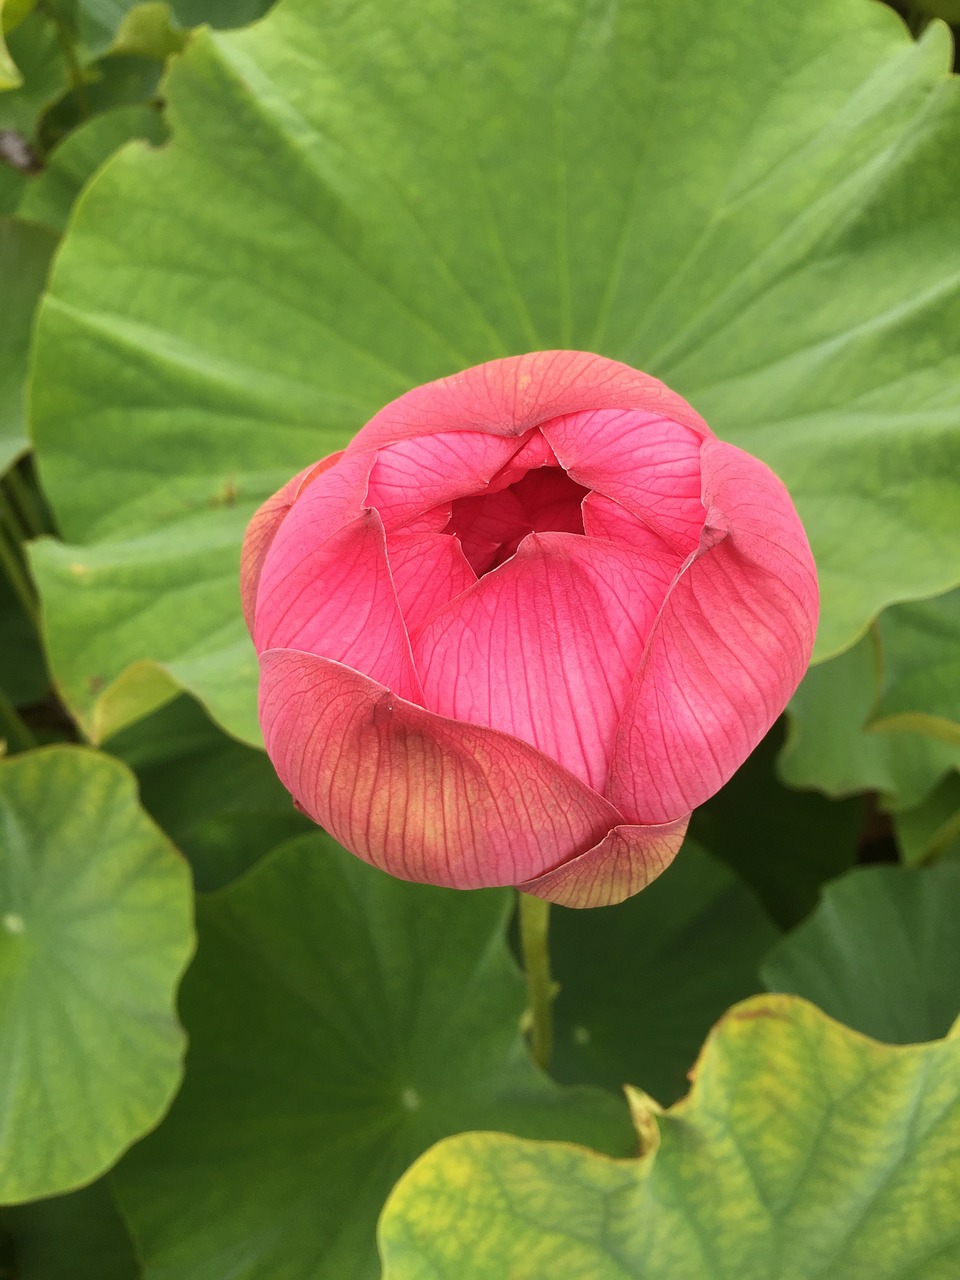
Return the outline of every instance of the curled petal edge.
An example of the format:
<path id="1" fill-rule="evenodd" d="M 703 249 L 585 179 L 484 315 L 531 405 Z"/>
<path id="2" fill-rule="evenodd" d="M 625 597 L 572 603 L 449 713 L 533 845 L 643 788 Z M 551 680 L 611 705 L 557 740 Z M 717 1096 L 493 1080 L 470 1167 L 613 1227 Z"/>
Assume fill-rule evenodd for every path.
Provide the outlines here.
<path id="1" fill-rule="evenodd" d="M 263 503 L 254 514 L 247 528 L 242 545 L 240 573 L 240 589 L 243 615 L 248 629 L 253 635 L 256 599 L 263 563 L 281 525 L 301 493 L 316 477 L 339 461 L 343 451 L 339 451 L 304 469 Z"/>
<path id="2" fill-rule="evenodd" d="M 616 905 L 644 889 L 668 867 L 681 847 L 690 817 L 688 814 L 673 822 L 649 826 L 621 825 L 616 827 L 597 845 L 552 871 L 516 886 L 522 891 L 562 906 L 579 909 Z"/>
<path id="3" fill-rule="evenodd" d="M 818 611 L 816 570 L 803 527 L 783 483 L 765 464 L 731 445 L 713 439 L 703 444 L 703 501 L 708 514 L 698 550 L 688 558 L 669 591 L 653 628 L 621 721 L 606 794 L 632 822 L 657 823 L 702 804 L 733 775 L 775 721 L 804 675 L 812 651 Z"/>
<path id="4" fill-rule="evenodd" d="M 713 437 L 709 427 L 688 403 L 659 380 L 622 363 L 592 353 L 552 349 L 494 360 L 412 389 L 380 410 L 361 430 L 348 447 L 347 453 L 369 450 L 410 437 L 452 431 L 478 431 L 500 436 L 518 436 L 550 419 L 585 410 L 624 409 L 648 410 L 690 428 L 704 438 Z"/>

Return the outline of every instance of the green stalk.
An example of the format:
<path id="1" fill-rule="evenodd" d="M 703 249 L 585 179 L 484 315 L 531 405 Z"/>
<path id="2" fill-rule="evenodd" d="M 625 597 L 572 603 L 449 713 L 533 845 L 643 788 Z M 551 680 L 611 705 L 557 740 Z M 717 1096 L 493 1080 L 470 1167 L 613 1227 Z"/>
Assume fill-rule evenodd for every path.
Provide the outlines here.
<path id="1" fill-rule="evenodd" d="M 72 90 L 75 94 L 81 115 L 85 118 L 92 116 L 92 109 L 86 86 L 84 74 L 79 62 L 70 29 L 56 8 L 41 1 L 37 8 L 53 23 L 56 36 L 66 67 Z"/>
<path id="2" fill-rule="evenodd" d="M 19 551 L 19 546 L 9 531 L 8 520 L 1 518 L 7 514 L 0 507 L 0 567 L 7 577 L 24 610 L 34 629 L 39 632 L 40 618 L 37 599 Z"/>
<path id="3" fill-rule="evenodd" d="M 2 481 L 10 507 L 17 516 L 26 540 L 31 540 L 42 536 L 50 532 L 47 520 L 41 505 L 23 476 L 18 465 L 14 465 L 6 474 Z"/>
<path id="4" fill-rule="evenodd" d="M 12 754 L 18 751 L 29 750 L 37 745 L 35 737 L 14 708 L 4 692 L 0 689 L 0 739 L 6 742 L 7 754 Z"/>
<path id="5" fill-rule="evenodd" d="M 552 1005 L 554 991 L 550 973 L 548 939 L 550 902 L 518 891 L 519 926 L 531 1022 L 530 1042 L 533 1059 L 544 1071 L 548 1068 L 552 1052 Z"/>

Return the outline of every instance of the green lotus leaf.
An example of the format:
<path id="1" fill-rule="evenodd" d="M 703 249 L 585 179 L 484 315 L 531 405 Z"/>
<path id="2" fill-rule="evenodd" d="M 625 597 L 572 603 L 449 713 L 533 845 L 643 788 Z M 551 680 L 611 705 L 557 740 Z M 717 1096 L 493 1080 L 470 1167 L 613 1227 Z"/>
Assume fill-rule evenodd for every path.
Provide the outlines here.
<path id="1" fill-rule="evenodd" d="M 376 1280 L 375 1222 L 390 1186 L 415 1157 L 440 1136 L 477 1127 L 583 1142 L 622 1155 L 630 1149 L 629 1121 L 619 1099 L 598 1090 L 562 1090 L 532 1066 L 517 1030 L 525 993 L 503 938 L 514 895 L 506 891 L 458 892 L 397 881 L 355 859 L 319 833 L 286 843 L 243 878 L 198 902 L 199 954 L 184 983 L 180 1008 L 192 1044 L 185 1084 L 164 1124 L 129 1153 L 114 1173 L 119 1200 L 148 1273 L 174 1280 L 229 1274 L 232 1280 Z"/>
<path id="2" fill-rule="evenodd" d="M 687 1075 L 712 1024 L 733 1002 L 762 990 L 757 968 L 779 934 L 754 897 L 723 864 L 688 841 L 670 867 L 640 894 L 618 906 L 590 912 L 555 908 L 550 923 L 552 968 L 560 988 L 555 1007 L 555 1047 L 550 1071 L 562 1082 L 599 1084 L 618 1091 L 625 1081 L 635 1081 L 664 1103 L 671 1103 L 687 1091 Z"/>
<path id="3" fill-rule="evenodd" d="M 252 22 L 265 14 L 275 0 L 170 0 L 170 6 L 177 21 L 183 27 L 194 27 L 204 24 L 220 29 L 238 27 Z"/>
<path id="4" fill-rule="evenodd" d="M 957 964 L 957 921 L 960 917 L 960 865 L 950 862 L 918 871 L 896 866 L 859 867 L 826 887 L 820 904 L 810 917 L 775 945 L 760 970 L 767 989 L 803 996 L 849 1026 L 883 1041 L 905 1044 L 944 1036 L 960 1012 L 960 968 Z"/>
<path id="5" fill-rule="evenodd" d="M 163 59 L 132 53 L 109 53 L 102 57 L 84 64 L 82 71 L 82 84 L 72 83 L 69 92 L 63 95 L 43 116 L 41 140 L 45 148 L 55 147 L 91 118 L 125 107 L 142 105 L 158 99 L 160 81 L 165 65 Z"/>
<path id="6" fill-rule="evenodd" d="M 208 891 L 224 886 L 284 840 L 317 828 L 297 810 L 264 753 L 230 738 L 217 728 L 191 699 L 182 696 L 108 740 L 106 748 L 134 769 L 140 786 L 141 803 L 189 860 L 197 890 Z"/>
<path id="7" fill-rule="evenodd" d="M 164 140 L 166 132 L 160 113 L 151 106 L 138 105 L 116 108 L 93 118 L 73 131 L 47 158 L 44 172 L 32 181 L 18 208 L 20 216 L 49 226 L 59 231 L 64 229 L 76 198 L 83 186 L 98 168 L 124 143 L 134 138 L 141 138 L 157 144 Z"/>
<path id="8" fill-rule="evenodd" d="M 857 861 L 859 840 L 864 826 L 864 804 L 860 797 L 829 800 L 812 790 L 799 791 L 783 785 L 777 775 L 777 758 L 785 742 L 783 722 L 777 724 L 728 783 L 713 797 L 692 814 L 690 836 L 723 860 L 755 892 L 772 919 L 783 928 L 797 924 L 816 904 L 821 885 L 850 868 Z"/>
<path id="9" fill-rule="evenodd" d="M 895 811 L 892 815 L 892 823 L 902 859 L 906 865 L 913 866 L 942 857 L 960 857 L 960 774 L 955 771 L 947 775 L 922 803 L 910 809 Z"/>
<path id="10" fill-rule="evenodd" d="M 960 0 L 915 0 L 915 8 L 924 14 L 934 17 L 938 17 L 955 24 L 960 23 Z"/>
<path id="11" fill-rule="evenodd" d="M 22 83 L 22 76 L 9 52 L 4 38 L 5 22 L 0 22 L 0 91 L 5 91 L 19 87 Z M 4 0 L 0 0 L 0 20 L 2 20 L 5 7 Z"/>
<path id="12" fill-rule="evenodd" d="M 580 347 L 624 359 L 664 378 L 695 403 L 720 434 L 762 456 L 784 476 L 810 532 L 824 586 L 819 658 L 848 647 L 887 603 L 937 594 L 960 583 L 960 512 L 952 480 L 960 464 L 957 333 L 960 328 L 960 105 L 947 30 L 936 24 L 915 44 L 897 15 L 867 0 L 812 0 L 790 7 L 761 1 L 627 0 L 613 11 L 578 0 L 455 9 L 445 0 L 398 6 L 383 0 L 283 0 L 263 21 L 237 33 L 198 32 L 163 86 L 174 138 L 161 152 L 123 149 L 82 196 L 40 319 L 32 396 L 43 478 L 68 544 L 38 543 L 34 562 L 45 600 L 49 649 L 59 685 L 85 731 L 96 737 L 117 726 L 97 707 L 129 664 L 147 659 L 202 700 L 231 732 L 256 742 L 253 662 L 239 621 L 234 583 L 242 528 L 255 506 L 299 467 L 341 445 L 375 409 L 413 384 L 495 356 L 541 347 Z"/>
<path id="13" fill-rule="evenodd" d="M 23 170 L 15 168 L 8 164 L 0 164 L 0 217 L 5 217 L 15 213 L 29 181 L 27 175 Z"/>
<path id="14" fill-rule="evenodd" d="M 960 1175 L 960 1038 L 909 1047 L 880 1045 L 830 1020 L 811 1005 L 789 996 L 764 996 L 737 1006 L 717 1025 L 704 1048 L 689 1096 L 664 1113 L 646 1095 L 632 1095 L 641 1157 L 617 1162 L 572 1145 L 531 1142 L 496 1134 L 463 1134 L 440 1143 L 418 1161 L 394 1188 L 379 1227 L 385 1280 L 501 1280 L 505 1277 L 589 1280 L 823 1280 L 953 1280 L 960 1270 L 960 1221 L 957 1186 Z"/>
<path id="15" fill-rule="evenodd" d="M 960 744 L 935 738 L 920 729 L 894 728 L 887 732 L 870 725 L 881 687 L 883 661 L 876 631 L 839 657 L 810 669 L 790 705 L 788 737 L 778 764 L 782 779 L 793 788 L 815 788 L 834 798 L 866 791 L 879 792 L 882 806 L 893 811 L 917 807 L 946 775 L 960 766 Z"/>
<path id="16" fill-rule="evenodd" d="M 92 57 L 107 51 L 137 52 L 160 57 L 179 51 L 183 44 L 182 32 L 175 29 L 208 24 L 217 28 L 242 26 L 263 15 L 272 0 L 121 0 L 61 0 L 61 12 L 68 14 L 79 39 Z"/>
<path id="17" fill-rule="evenodd" d="M 185 1043 L 173 1006 L 177 983 L 192 951 L 190 874 L 184 861 L 138 805 L 133 776 L 118 762 L 82 748 L 51 747 L 0 762 L 0 1177 L 0 1202 L 19 1202 L 64 1192 L 94 1179 L 161 1118 L 178 1086 Z"/>
<path id="18" fill-rule="evenodd" d="M 902 728 L 925 732 L 960 747 L 960 594 L 959 590 L 934 599 L 902 605 L 880 616 L 878 627 L 883 656 L 883 683 L 872 713 L 872 727 L 886 729 Z"/>
<path id="19" fill-rule="evenodd" d="M 38 122 L 42 114 L 69 86 L 69 74 L 55 24 L 35 8 L 9 35 L 6 42 L 8 52 L 22 81 L 18 86 L 0 92 L 0 127 L 17 130 L 30 141 L 34 141 Z"/>
<path id="20" fill-rule="evenodd" d="M 119 1216 L 106 1179 L 75 1192 L 17 1206 L 0 1208 L 0 1257 L 16 1280 L 141 1280 L 142 1273 L 126 1230 Z"/>

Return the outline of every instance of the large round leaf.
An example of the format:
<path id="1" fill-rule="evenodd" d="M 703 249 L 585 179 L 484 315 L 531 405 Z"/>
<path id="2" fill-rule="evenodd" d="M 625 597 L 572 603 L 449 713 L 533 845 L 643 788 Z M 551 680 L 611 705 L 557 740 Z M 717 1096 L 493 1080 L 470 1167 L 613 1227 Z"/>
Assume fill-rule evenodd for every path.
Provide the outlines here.
<path id="1" fill-rule="evenodd" d="M 814 1002 L 832 1016 L 877 1039 L 903 1044 L 942 1037 L 960 1013 L 960 972 L 957 922 L 960 917 L 960 864 L 946 863 L 929 869 L 914 870 L 893 866 L 856 869 L 827 887 L 817 911 L 775 946 L 760 971 L 767 989 L 800 995 Z"/>
<path id="2" fill-rule="evenodd" d="M 552 1070 L 560 1081 L 599 1083 L 615 1090 L 633 1080 L 665 1105 L 686 1093 L 687 1076 L 708 1029 L 733 1002 L 763 989 L 758 976 L 759 964 L 778 934 L 754 897 L 723 864 L 688 842 L 668 869 L 644 891 L 620 905 L 599 911 L 554 910 L 550 927 L 553 970 L 560 987 L 555 1009 L 556 1029 Z"/>
<path id="3" fill-rule="evenodd" d="M 287 843 L 240 881 L 198 903 L 199 955 L 184 984 L 181 1008 L 192 1043 L 185 1085 L 163 1125 L 129 1154 L 115 1173 L 120 1201 L 150 1276 L 187 1280 L 205 1276 L 248 1280 L 376 1280 L 375 1220 L 389 1189 L 413 1158 L 441 1136 L 477 1126 L 583 1142 L 622 1154 L 630 1149 L 629 1125 L 621 1100 L 595 1090 L 561 1090 L 532 1066 L 518 1034 L 524 992 L 502 936 L 514 896 L 505 890 L 462 893 L 392 880 L 316 834 Z"/>
<path id="4" fill-rule="evenodd" d="M 960 464 L 956 338 L 960 273 L 960 105 L 946 30 L 934 26 L 916 46 L 895 14 L 867 0 L 812 0 L 793 6 L 758 0 L 628 0 L 612 9 L 580 0 L 538 0 L 522 5 L 285 0 L 263 22 L 237 34 L 198 33 L 165 85 L 174 140 L 159 153 L 132 146 L 107 165 L 80 202 L 40 323 L 33 396 L 42 473 L 70 545 L 40 544 L 36 552 L 54 668 L 68 701 L 90 734 L 103 735 L 119 723 L 101 701 L 129 663 L 151 659 L 124 687 L 128 717 L 178 681 L 202 697 L 229 729 L 254 741 L 254 663 L 238 618 L 235 580 L 240 533 L 254 505 L 306 463 L 338 446 L 381 404 L 416 383 L 490 357 L 539 347 L 574 346 L 620 357 L 661 376 L 694 401 L 721 434 L 767 458 L 788 482 L 809 528 L 823 578 L 822 658 L 850 644 L 884 603 L 936 593 L 960 581 L 960 515 L 952 478 Z"/>
<path id="5" fill-rule="evenodd" d="M 0 765 L 0 1180 L 0 1201 L 15 1202 L 59 1193 L 91 1180 L 160 1119 L 179 1084 L 185 1040 L 173 1007 L 177 983 L 192 950 L 190 875 L 185 862 L 138 806 L 133 776 L 118 762 L 80 748 L 56 747 L 21 755 Z"/>
<path id="6" fill-rule="evenodd" d="M 777 776 L 777 757 L 783 745 L 784 729 L 780 721 L 725 786 L 694 813 L 689 834 L 731 867 L 758 896 L 771 917 L 784 928 L 796 924 L 815 907 L 821 885 L 850 868 L 857 860 L 859 839 L 864 823 L 864 804 L 859 797 L 832 801 L 812 791 L 801 791 L 783 785 Z M 818 667 L 817 671 L 829 670 L 829 665 Z"/>
<path id="7" fill-rule="evenodd" d="M 8 51 L 23 82 L 18 87 L 0 93 L 0 128 L 11 128 L 32 139 L 40 116 L 69 86 L 69 71 L 63 49 L 58 40 L 57 25 L 37 7 L 7 36 Z"/>
<path id="8" fill-rule="evenodd" d="M 642 1158 L 616 1162 L 572 1146 L 528 1142 L 493 1134 L 466 1134 L 439 1144 L 411 1169 L 390 1197 L 380 1226 L 385 1280 L 503 1280 L 507 1276 L 579 1280 L 916 1280 L 953 1280 L 960 1272 L 960 1220 L 957 1187 L 960 1176 L 960 1039 L 904 1048 L 880 1045 L 848 1030 L 795 998 L 766 996 L 739 1005 L 720 1022 L 704 1048 L 689 1097 L 662 1115 L 643 1095 L 633 1098 Z"/>
<path id="9" fill-rule="evenodd" d="M 107 1180 L 103 1179 L 79 1191 L 26 1204 L 0 1209 L 0 1258 L 11 1270 L 0 1273 L 21 1280 L 141 1280 L 142 1274 L 130 1240 L 113 1201 Z"/>
<path id="10" fill-rule="evenodd" d="M 316 829 L 314 824 L 298 812 L 264 753 L 224 735 L 192 700 L 184 695 L 110 739 L 106 749 L 126 762 L 137 774 L 142 804 L 188 859 L 196 888 L 203 892 L 223 887 L 282 841 Z"/>
<path id="11" fill-rule="evenodd" d="M 789 734 L 779 762 L 781 776 L 791 787 L 816 788 L 835 798 L 865 791 L 878 791 L 883 808 L 898 809 L 916 807 L 953 768 L 960 767 L 960 743 L 945 741 L 913 728 L 872 729 L 870 723 L 881 685 L 883 658 L 875 634 L 870 634 L 832 661 L 810 668 L 790 705 Z"/>
<path id="12" fill-rule="evenodd" d="M 913 808 L 896 812 L 892 816 L 892 822 L 902 861 L 910 867 L 942 857 L 960 857 L 960 773 L 954 771 L 947 775 L 923 802 Z"/>
<path id="13" fill-rule="evenodd" d="M 884 614 L 878 624 L 883 654 L 884 679 L 872 717 L 877 728 L 921 730 L 955 746 L 960 746 L 960 589 L 935 599 L 901 606 Z"/>

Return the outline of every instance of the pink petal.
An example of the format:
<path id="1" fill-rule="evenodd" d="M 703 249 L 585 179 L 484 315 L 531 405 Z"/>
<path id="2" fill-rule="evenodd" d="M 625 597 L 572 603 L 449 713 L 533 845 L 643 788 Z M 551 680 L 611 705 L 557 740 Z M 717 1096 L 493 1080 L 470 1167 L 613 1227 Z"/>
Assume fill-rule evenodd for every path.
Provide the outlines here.
<path id="1" fill-rule="evenodd" d="M 521 502 L 534 532 L 566 532 L 584 534 L 582 503 L 589 493 L 577 484 L 559 467 L 553 466 L 531 471 L 511 486 L 510 490 Z"/>
<path id="2" fill-rule="evenodd" d="M 243 614 L 249 631 L 253 633 L 255 604 L 263 561 L 280 526 L 299 495 L 315 477 L 333 466 L 342 456 L 342 450 L 304 469 L 264 503 L 254 514 L 245 533 L 241 554 L 240 587 Z"/>
<path id="3" fill-rule="evenodd" d="M 522 539 L 532 532 L 567 532 L 584 534 L 581 506 L 587 491 L 573 481 L 557 465 L 529 471 L 507 488 L 460 498 L 451 503 L 451 520 L 445 532 L 457 534 L 469 564 L 479 576 L 496 567 L 515 553 Z"/>
<path id="4" fill-rule="evenodd" d="M 646 636 L 676 568 L 645 560 L 629 549 L 567 533 L 530 534 L 521 544 L 518 553 L 440 611 L 411 639 L 427 707 L 439 714 L 501 730 L 527 741 L 598 791 L 604 787 L 617 728 L 642 652 Z"/>
<path id="5" fill-rule="evenodd" d="M 713 433 L 685 401 L 659 381 L 622 363 L 589 353 L 557 350 L 526 354 L 493 361 L 415 388 L 386 406 L 359 432 L 347 451 L 365 450 L 410 437 L 449 431 L 478 431 L 500 436 L 518 436 L 549 419 L 583 410 L 635 408 L 688 426 L 703 437 Z"/>
<path id="6" fill-rule="evenodd" d="M 391 537 L 401 536 L 405 538 L 409 535 L 420 533 L 437 533 L 443 531 L 449 523 L 451 515 L 451 503 L 447 502 L 425 510 L 405 522 L 401 528 L 392 532 Z"/>
<path id="7" fill-rule="evenodd" d="M 419 628 L 439 609 L 475 583 L 478 578 L 470 566 L 457 539 L 449 535 L 432 532 L 411 532 L 404 529 L 387 536 L 387 554 L 403 618 L 409 633 Z"/>
<path id="8" fill-rule="evenodd" d="M 639 518 L 614 501 L 597 492 L 589 492 L 581 506 L 584 530 L 588 537 L 607 540 L 629 546 L 642 555 L 658 561 L 665 561 L 672 565 L 674 574 L 679 571 L 684 558 Z"/>
<path id="9" fill-rule="evenodd" d="M 524 477 L 529 471 L 545 467 L 558 467 L 559 463 L 546 439 L 538 429 L 534 427 L 522 441 L 521 446 L 500 471 L 490 482 L 486 492 L 493 493 L 506 488 Z"/>
<path id="10" fill-rule="evenodd" d="M 813 645 L 818 609 L 816 572 L 804 530 L 782 483 L 763 463 L 732 446 L 713 440 L 703 444 L 704 503 L 708 511 L 701 549 L 675 583 L 654 626 L 622 721 L 606 794 L 633 822 L 664 823 L 703 802 L 728 780 L 781 713 L 805 671 Z"/>
<path id="11" fill-rule="evenodd" d="M 380 449 L 370 475 L 367 502 L 379 511 L 388 531 L 398 528 L 427 510 L 449 502 L 454 498 L 483 490 L 489 482 L 517 452 L 517 440 L 478 432 L 453 431 L 443 435 L 428 435 L 403 441 Z"/>
<path id="12" fill-rule="evenodd" d="M 262 655 L 260 713 L 267 749 L 282 781 L 306 812 L 354 854 L 400 878 L 464 888 L 512 884 L 532 878 L 595 845 L 621 818 L 608 802 L 529 746 L 501 733 L 446 720 L 399 698 L 382 685 L 335 662 L 302 653 L 275 650 Z"/>
<path id="13" fill-rule="evenodd" d="M 422 696 L 387 559 L 383 526 L 377 513 L 370 509 L 317 544 L 301 547 L 288 543 L 278 550 L 276 542 L 264 565 L 258 598 L 254 639 L 258 652 L 273 648 L 295 649 L 336 660 L 384 683 L 402 697 L 421 702 Z"/>
<path id="14" fill-rule="evenodd" d="M 639 517 L 684 556 L 697 547 L 705 513 L 701 500 L 700 450 L 703 437 L 697 430 L 651 412 L 599 410 L 567 415 L 544 424 L 542 430 L 560 462 L 576 482 L 605 495 Z"/>
<path id="15" fill-rule="evenodd" d="M 460 498 L 452 505 L 449 532 L 456 534 L 466 558 L 476 575 L 484 574 L 509 553 L 499 554 L 506 544 L 511 544 L 512 551 L 531 530 L 521 502 L 510 489 L 503 489 L 489 495 L 483 494 Z"/>
<path id="16" fill-rule="evenodd" d="M 598 845 L 552 871 L 518 886 L 522 891 L 569 908 L 583 908 L 615 905 L 638 893 L 667 868 L 681 846 L 689 819 L 689 815 L 664 825 L 640 826 L 622 825 L 614 828 Z"/>
<path id="17" fill-rule="evenodd" d="M 321 544 L 330 535 L 358 518 L 367 506 L 366 497 L 370 471 L 376 459 L 374 454 L 362 454 L 348 457 L 342 454 L 332 458 L 334 465 L 327 467 L 322 463 L 308 487 L 301 486 L 295 504 L 289 508 L 281 522 L 274 525 L 272 538 L 261 559 L 260 578 L 274 560 L 289 565 L 303 555 L 304 549 Z M 279 498 L 301 477 L 297 477 L 275 497 Z"/>

